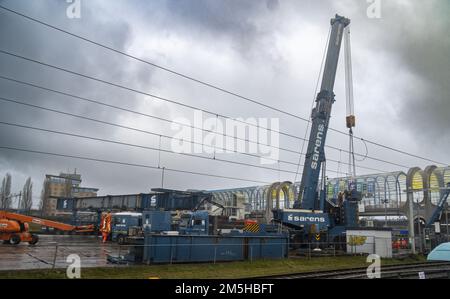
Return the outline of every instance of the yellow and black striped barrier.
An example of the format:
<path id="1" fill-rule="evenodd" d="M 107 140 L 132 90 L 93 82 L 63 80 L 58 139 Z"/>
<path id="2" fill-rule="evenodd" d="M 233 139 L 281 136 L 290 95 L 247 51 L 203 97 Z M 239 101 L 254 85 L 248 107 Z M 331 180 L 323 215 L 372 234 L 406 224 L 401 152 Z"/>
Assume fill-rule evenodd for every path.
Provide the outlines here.
<path id="1" fill-rule="evenodd" d="M 257 223 L 246 223 L 244 227 L 244 231 L 255 233 L 261 232 L 260 231 L 260 225 Z"/>

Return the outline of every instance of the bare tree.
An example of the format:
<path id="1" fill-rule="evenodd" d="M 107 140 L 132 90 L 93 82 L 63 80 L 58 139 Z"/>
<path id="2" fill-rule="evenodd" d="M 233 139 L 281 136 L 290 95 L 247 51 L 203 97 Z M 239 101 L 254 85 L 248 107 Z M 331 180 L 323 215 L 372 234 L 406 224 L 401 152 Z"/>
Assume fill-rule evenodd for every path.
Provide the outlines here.
<path id="1" fill-rule="evenodd" d="M 45 188 L 44 190 L 45 186 L 41 191 L 40 202 L 39 200 L 38 210 L 42 212 L 44 204 L 45 196 Z"/>
<path id="2" fill-rule="evenodd" d="M 27 212 L 31 210 L 32 206 L 32 190 L 33 184 L 31 180 L 31 177 L 29 177 L 26 181 L 26 182 L 23 188 L 22 196 L 21 207 L 20 208 Z"/>
<path id="3" fill-rule="evenodd" d="M 8 172 L 5 177 L 3 179 L 0 191 L 0 209 L 6 210 L 11 208 L 12 201 L 11 194 L 11 176 Z"/>
<path id="4" fill-rule="evenodd" d="M 45 216 L 48 212 L 49 206 L 50 205 L 49 200 L 50 191 L 49 188 L 49 179 L 47 176 L 45 180 L 44 179 L 43 187 L 41 193 L 41 198 L 39 206 L 40 214 L 41 216 Z"/>

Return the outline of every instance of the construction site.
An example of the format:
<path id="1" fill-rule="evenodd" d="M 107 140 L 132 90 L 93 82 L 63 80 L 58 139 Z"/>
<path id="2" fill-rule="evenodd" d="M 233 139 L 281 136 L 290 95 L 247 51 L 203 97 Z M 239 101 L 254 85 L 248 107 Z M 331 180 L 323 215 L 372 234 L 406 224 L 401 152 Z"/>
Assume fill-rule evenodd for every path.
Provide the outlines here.
<path id="1" fill-rule="evenodd" d="M 158 35 L 140 44 L 139 34 L 149 34 L 153 25 L 126 26 L 109 23 L 120 9 L 129 12 L 137 7 L 146 11 L 152 4 L 122 5 L 100 12 L 102 21 L 93 17 L 103 1 L 75 1 L 71 4 L 40 4 L 32 9 L 8 0 L 0 3 L 0 19 L 17 37 L 17 45 L 9 38 L 6 29 L 0 32 L 7 43 L 0 45 L 1 116 L 0 174 L 5 174 L 0 194 L 0 278 L 62 279 L 70 278 L 205 279 L 359 279 L 450 279 L 450 232 L 449 221 L 450 169 L 444 132 L 433 145 L 424 143 L 421 138 L 437 138 L 425 131 L 408 144 L 407 126 L 395 129 L 403 111 L 394 110 L 403 95 L 400 87 L 383 100 L 367 87 L 376 83 L 378 89 L 391 89 L 394 80 L 417 80 L 409 75 L 379 77 L 363 64 L 383 65 L 382 43 L 376 43 L 374 54 L 365 56 L 362 39 L 371 40 L 365 30 L 375 35 L 378 22 L 389 22 L 389 17 L 377 18 L 377 6 L 343 9 L 342 14 L 323 15 L 336 7 L 331 5 L 314 20 L 304 16 L 299 34 L 286 29 L 282 17 L 297 19 L 293 5 L 271 0 L 248 5 L 271 24 L 277 24 L 276 53 L 264 51 L 266 35 L 240 36 L 230 50 L 220 43 L 231 42 L 221 36 L 225 27 L 233 28 L 233 15 L 240 27 L 254 19 L 246 13 L 241 20 L 236 6 L 219 13 L 221 0 L 211 7 L 206 4 L 179 10 L 181 29 L 164 29 L 165 38 Z M 290 108 L 286 108 L 281 90 L 270 92 L 278 76 L 292 76 L 292 84 L 282 80 Z M 104 22 L 114 33 L 110 42 L 100 33 L 91 32 L 90 23 Z M 265 69 L 243 70 L 252 60 L 275 61 L 268 76 Z M 79 67 L 57 59 L 72 47 L 81 58 Z M 262 284 L 243 290 L 225 287 L 226 292 L 271 293 L 269 286 Z M 189 44 L 177 35 L 193 31 L 193 41 L 211 33 L 205 43 Z M 294 92 L 307 87 L 314 92 L 314 99 L 300 102 Z M 183 52 L 184 68 L 173 68 L 170 63 L 177 51 Z M 44 12 L 67 7 L 61 21 L 53 20 Z M 235 66 L 230 51 L 237 50 L 246 62 Z M 164 92 L 168 86 L 185 81 L 193 86 Z M 28 25 L 47 38 L 27 36 Z M 22 190 L 15 185 L 15 178 L 28 178 Z M 258 31 L 265 22 L 255 23 L 244 32 Z M 197 76 L 195 63 L 209 63 L 200 67 L 206 76 Z M 174 14 L 177 9 L 168 1 L 163 8 Z M 218 30 L 206 33 L 198 28 L 213 28 L 217 18 Z M 226 85 L 211 83 L 222 76 L 228 80 Z M 33 56 L 33 44 L 45 49 Z M 281 70 L 291 63 L 298 72 Z M 191 293 L 184 285 L 174 293 Z M 127 38 L 131 30 L 136 37 L 134 44 Z M 161 51 L 149 59 L 145 51 Z M 379 100 L 373 107 L 368 103 L 373 97 Z M 184 101 L 183 94 L 199 97 Z M 219 73 L 207 81 L 209 71 Z M 448 110 L 440 113 L 448 123 Z M 184 117 L 194 110 L 194 120 Z M 207 59 L 213 52 L 215 64 Z M 247 96 L 252 89 L 258 97 Z M 203 54 L 195 57 L 192 48 Z M 382 79 L 368 82 L 370 76 Z M 154 23 L 165 22 L 155 16 Z M 42 182 L 42 191 L 34 188 Z"/>

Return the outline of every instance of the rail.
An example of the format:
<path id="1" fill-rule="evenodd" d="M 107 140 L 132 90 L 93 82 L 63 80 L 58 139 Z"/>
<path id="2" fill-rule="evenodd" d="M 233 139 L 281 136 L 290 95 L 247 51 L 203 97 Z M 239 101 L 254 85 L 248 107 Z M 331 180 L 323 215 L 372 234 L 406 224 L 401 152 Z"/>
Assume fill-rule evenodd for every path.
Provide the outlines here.
<path id="1" fill-rule="evenodd" d="M 381 279 L 392 279 L 419 278 L 419 273 L 423 273 L 425 278 L 450 278 L 450 262 L 424 262 L 419 263 L 395 265 L 390 265 L 381 267 Z M 366 266 L 360 268 L 353 268 L 337 270 L 332 270 L 316 272 L 308 272 L 283 275 L 265 276 L 259 278 L 268 279 L 368 279 Z"/>

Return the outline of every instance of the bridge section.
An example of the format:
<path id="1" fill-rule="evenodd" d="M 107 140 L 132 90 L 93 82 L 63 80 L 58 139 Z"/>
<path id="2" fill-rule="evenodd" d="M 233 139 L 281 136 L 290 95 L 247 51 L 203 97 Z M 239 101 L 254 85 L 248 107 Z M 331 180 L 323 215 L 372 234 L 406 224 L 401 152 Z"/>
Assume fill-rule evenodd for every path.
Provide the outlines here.
<path id="1" fill-rule="evenodd" d="M 360 214 L 362 216 L 405 216 L 409 217 L 412 212 L 414 220 L 420 218 L 426 221 L 430 218 L 438 202 L 444 191 L 445 186 L 450 182 L 450 167 L 439 167 L 432 165 L 423 170 L 417 167 L 412 168 L 406 173 L 401 171 L 360 176 L 356 177 L 356 187 L 363 195 L 362 203 L 364 207 Z M 274 208 L 292 208 L 295 200 L 298 196 L 300 182 L 276 182 L 271 185 L 212 191 L 215 199 L 226 203 L 232 201 L 234 196 L 244 196 L 249 211 L 260 212 L 268 221 L 272 216 L 270 211 Z M 351 178 L 343 177 L 331 179 L 327 182 L 327 198 L 337 198 L 338 194 L 346 189 Z M 412 210 L 409 206 L 409 198 L 413 204 Z"/>

